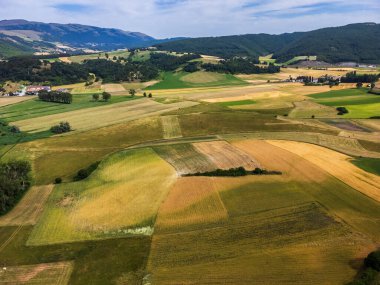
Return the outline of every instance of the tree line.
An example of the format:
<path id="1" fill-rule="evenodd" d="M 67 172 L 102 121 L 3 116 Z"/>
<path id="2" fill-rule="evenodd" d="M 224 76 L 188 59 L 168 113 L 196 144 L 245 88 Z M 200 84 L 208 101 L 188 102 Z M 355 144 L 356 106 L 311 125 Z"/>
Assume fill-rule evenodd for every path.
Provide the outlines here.
<path id="1" fill-rule="evenodd" d="M 22 196 L 31 185 L 31 180 L 30 175 L 31 168 L 30 164 L 26 161 L 13 161 L 6 163 L 0 163 L 0 215 L 5 214 L 15 206 Z"/>
<path id="2" fill-rule="evenodd" d="M 67 104 L 71 104 L 73 99 L 73 95 L 67 92 L 50 91 L 50 92 L 43 90 L 38 93 L 38 98 L 43 101 L 50 102 L 63 103 Z"/>
<path id="3" fill-rule="evenodd" d="M 379 78 L 380 74 L 359 74 L 355 71 L 345 74 L 347 75 L 341 78 L 341 80 L 342 83 L 369 83 L 376 82 Z"/>
<path id="4" fill-rule="evenodd" d="M 250 175 L 279 175 L 283 174 L 279 171 L 270 171 L 263 169 L 259 168 L 255 168 L 255 169 L 251 171 L 247 170 L 243 167 L 239 167 L 237 168 L 233 168 L 225 170 L 221 169 L 219 169 L 212 171 L 189 174 L 183 175 L 186 176 L 196 176 L 217 177 L 238 177 Z"/>
<path id="5" fill-rule="evenodd" d="M 272 73 L 276 73 L 280 72 L 280 67 L 273 64 L 272 63 L 264 67 L 259 66 L 255 65 L 259 62 L 253 58 L 232 58 L 234 59 L 224 60 L 216 64 L 208 63 L 201 65 L 206 71 L 215 72 L 235 74 L 251 74 Z"/>

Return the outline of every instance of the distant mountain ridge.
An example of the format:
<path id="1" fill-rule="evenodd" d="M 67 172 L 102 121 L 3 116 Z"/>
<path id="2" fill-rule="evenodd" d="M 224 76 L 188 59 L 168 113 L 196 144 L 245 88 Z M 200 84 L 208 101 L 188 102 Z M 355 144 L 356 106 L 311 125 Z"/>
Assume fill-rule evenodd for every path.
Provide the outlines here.
<path id="1" fill-rule="evenodd" d="M 7 57 L 17 54 L 24 54 L 34 52 L 61 52 L 77 50 L 105 50 L 103 51 L 125 48 L 144 47 L 167 40 L 158 40 L 152 37 L 142 33 L 125 31 L 118 29 L 102 28 L 77 24 L 63 24 L 34 22 L 18 19 L 20 20 L 6 20 L 0 21 L 0 55 Z"/>
<path id="2" fill-rule="evenodd" d="M 192 52 L 217 56 L 221 57 L 246 56 L 253 56 L 255 57 L 270 54 L 280 62 L 285 62 L 297 56 L 305 56 L 316 55 L 320 61 L 324 61 L 332 63 L 348 61 L 367 63 L 380 63 L 380 24 L 372 23 L 361 23 L 357 24 L 352 24 L 340 27 L 325 28 L 307 32 L 303 32 L 287 33 L 278 35 L 260 34 L 253 34 L 232 36 L 216 37 L 196 38 L 157 44 L 158 49 L 180 52 Z"/>

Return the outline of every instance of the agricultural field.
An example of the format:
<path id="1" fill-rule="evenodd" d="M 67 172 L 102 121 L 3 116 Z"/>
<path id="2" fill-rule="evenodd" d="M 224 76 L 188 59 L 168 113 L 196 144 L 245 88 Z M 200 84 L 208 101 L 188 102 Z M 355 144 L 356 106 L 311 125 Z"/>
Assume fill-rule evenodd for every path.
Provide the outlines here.
<path id="1" fill-rule="evenodd" d="M 186 88 L 208 87 L 227 86 L 233 86 L 246 85 L 246 82 L 233 76 L 229 74 L 223 74 L 207 72 L 199 71 L 200 72 L 190 73 L 190 74 L 183 72 L 172 73 L 168 72 L 162 74 L 162 81 L 158 82 L 158 83 L 148 87 L 147 90 L 175 89 Z"/>
<path id="2" fill-rule="evenodd" d="M 370 94 L 367 89 L 363 88 L 356 89 L 342 90 L 333 91 L 325 93 L 310 95 L 313 101 L 321 105 L 329 106 L 334 108 L 339 107 L 344 107 L 348 110 L 348 114 L 345 114 L 341 117 L 348 118 L 359 118 L 363 119 L 378 116 L 380 108 L 380 97 L 377 95 Z"/>
<path id="3" fill-rule="evenodd" d="M 0 125 L 0 161 L 25 160 L 30 161 L 32 185 L 13 209 L 0 217 L 0 284 L 72 284 L 76 285 L 173 284 L 346 284 L 355 279 L 367 254 L 380 247 L 380 181 L 379 170 L 380 148 L 380 120 L 368 118 L 377 114 L 378 97 L 348 84 L 331 88 L 327 86 L 304 86 L 299 83 L 272 82 L 298 76 L 344 75 L 349 69 L 315 70 L 289 67 L 276 74 L 241 75 L 237 76 L 200 71 L 191 74 L 179 71 L 163 74 L 163 81 L 98 83 L 91 87 L 80 84 L 66 86 L 74 96 L 73 104 L 64 105 L 39 101 L 34 98 L 0 98 L 0 119 L 11 124 Z M 197 176 L 191 174 L 238 168 L 278 171 L 278 175 L 248 175 L 239 177 Z M 49 131 L 51 126 L 67 120 L 74 129 L 66 134 L 54 135 Z M 110 102 L 94 102 L 91 94 L 104 92 L 113 93 Z M 349 115 L 338 116 L 335 108 L 341 104 L 349 109 Z M 89 176 L 78 179 L 78 174 L 92 166 L 96 168 Z M 135 60 L 145 60 L 149 53 L 137 52 Z M 199 60 L 216 63 L 219 58 L 204 56 Z M 66 59 L 76 63 L 85 60 L 84 55 Z M 21 133 L 10 133 L 12 124 L 20 127 Z M 128 89 L 138 90 L 135 99 L 128 96 Z M 142 92 L 152 93 L 153 98 L 142 98 Z"/>
<path id="4" fill-rule="evenodd" d="M 136 234 L 151 235 L 156 213 L 162 201 L 166 196 L 176 177 L 174 169 L 150 149 L 139 150 L 119 153 L 112 155 L 104 161 L 90 178 L 83 181 L 56 186 L 49 200 L 43 215 L 34 229 L 28 241 L 28 245 L 38 245 L 98 239 L 131 235 Z M 139 175 L 144 168 L 146 175 Z"/>

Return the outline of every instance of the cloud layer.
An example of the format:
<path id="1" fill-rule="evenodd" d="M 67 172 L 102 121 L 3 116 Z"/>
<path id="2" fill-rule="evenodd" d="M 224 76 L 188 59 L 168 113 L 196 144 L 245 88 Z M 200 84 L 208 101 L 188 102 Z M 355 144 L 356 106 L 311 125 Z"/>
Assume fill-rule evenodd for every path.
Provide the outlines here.
<path id="1" fill-rule="evenodd" d="M 158 38 L 181 36 L 213 36 L 252 33 L 278 33 L 309 30 L 329 26 L 336 26 L 359 22 L 380 22 L 380 0 L 345 1 L 339 0 L 260 0 L 120 0 L 107 1 L 91 0 L 0 0 L 1 7 L 0 12 L 0 19 L 24 19 L 36 21 L 66 23 L 77 23 L 142 32 Z"/>

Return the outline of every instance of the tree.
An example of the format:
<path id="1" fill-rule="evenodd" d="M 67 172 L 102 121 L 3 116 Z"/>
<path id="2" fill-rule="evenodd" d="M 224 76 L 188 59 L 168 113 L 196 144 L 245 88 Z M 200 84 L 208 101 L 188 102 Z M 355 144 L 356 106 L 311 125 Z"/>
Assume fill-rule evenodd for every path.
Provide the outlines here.
<path id="1" fill-rule="evenodd" d="M 99 94 L 93 94 L 92 97 L 94 101 L 98 101 L 99 99 Z"/>
<path id="2" fill-rule="evenodd" d="M 109 54 L 107 53 L 105 53 L 106 60 L 107 59 L 109 58 Z"/>
<path id="3" fill-rule="evenodd" d="M 131 89 L 130 88 L 129 93 L 131 96 L 132 97 L 134 97 L 136 93 L 136 90 L 135 89 Z"/>
<path id="4" fill-rule="evenodd" d="M 143 94 L 144 97 L 147 97 L 147 93 L 145 91 Z"/>
<path id="5" fill-rule="evenodd" d="M 61 184 L 62 182 L 62 178 L 58 177 L 56 178 L 55 179 L 55 184 Z"/>
<path id="6" fill-rule="evenodd" d="M 358 82 L 356 85 L 357 88 L 362 88 L 363 87 L 363 83 L 362 82 Z"/>
<path id="7" fill-rule="evenodd" d="M 152 93 L 149 93 L 148 97 L 151 98 L 152 98 Z"/>
<path id="8" fill-rule="evenodd" d="M 376 85 L 373 81 L 370 86 L 371 90 L 374 88 L 375 88 Z"/>
<path id="9" fill-rule="evenodd" d="M 364 261 L 365 266 L 371 268 L 376 269 L 374 270 L 380 271 L 380 251 L 373 251 L 375 252 L 371 252 Z"/>
<path id="10" fill-rule="evenodd" d="M 64 133 L 69 132 L 71 131 L 71 127 L 69 123 L 67 122 L 60 122 L 59 124 L 51 127 L 51 132 L 55 134 L 60 134 Z"/>
<path id="11" fill-rule="evenodd" d="M 107 92 L 103 92 L 102 95 L 102 99 L 107 102 L 111 99 L 111 94 Z"/>

